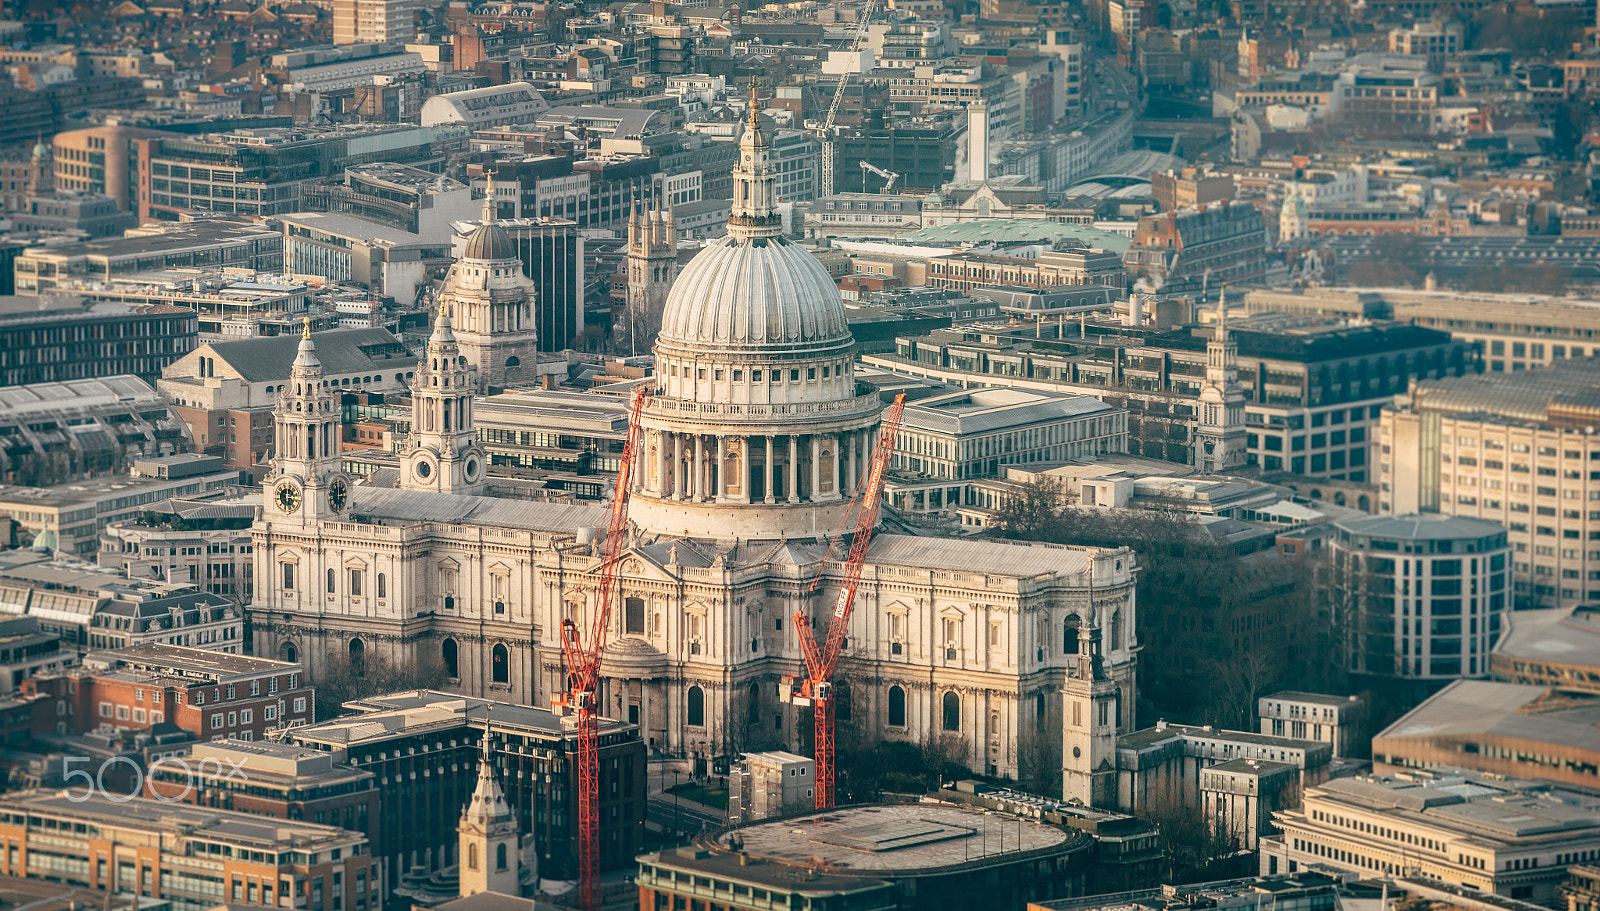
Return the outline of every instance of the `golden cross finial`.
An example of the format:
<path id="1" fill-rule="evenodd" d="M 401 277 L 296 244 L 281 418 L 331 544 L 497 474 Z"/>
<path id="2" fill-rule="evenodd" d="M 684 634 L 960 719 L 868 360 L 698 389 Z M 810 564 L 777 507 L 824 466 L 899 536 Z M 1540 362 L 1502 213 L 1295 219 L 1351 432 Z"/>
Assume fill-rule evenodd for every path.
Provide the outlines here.
<path id="1" fill-rule="evenodd" d="M 303 317 L 303 330 L 302 337 L 305 339 L 311 339 L 311 322 L 309 317 Z"/>

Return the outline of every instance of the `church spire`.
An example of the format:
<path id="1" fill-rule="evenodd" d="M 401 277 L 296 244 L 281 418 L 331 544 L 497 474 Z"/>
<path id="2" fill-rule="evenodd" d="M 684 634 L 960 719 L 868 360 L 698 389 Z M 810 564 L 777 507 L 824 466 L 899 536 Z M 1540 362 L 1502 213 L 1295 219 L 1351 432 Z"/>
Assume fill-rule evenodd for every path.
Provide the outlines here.
<path id="1" fill-rule="evenodd" d="M 460 865 L 459 870 L 460 894 L 466 896 L 487 892 L 514 896 L 520 893 L 520 854 L 517 822 L 496 776 L 491 759 L 491 730 L 486 726 L 481 742 L 477 784 L 458 825 Z"/>

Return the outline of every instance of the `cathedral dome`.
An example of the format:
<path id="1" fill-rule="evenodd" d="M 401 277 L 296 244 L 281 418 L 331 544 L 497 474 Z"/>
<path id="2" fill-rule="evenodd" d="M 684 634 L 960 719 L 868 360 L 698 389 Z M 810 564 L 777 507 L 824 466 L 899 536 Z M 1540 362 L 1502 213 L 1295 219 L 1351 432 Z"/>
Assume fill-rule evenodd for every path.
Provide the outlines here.
<path id="1" fill-rule="evenodd" d="M 487 222 L 472 231 L 465 242 L 462 259 L 483 261 L 515 259 L 519 257 L 516 244 L 505 229 L 495 222 Z"/>
<path id="2" fill-rule="evenodd" d="M 688 263 L 673 284 L 662 315 L 660 341 L 668 346 L 711 347 L 722 349 L 831 346 L 850 341 L 845 308 L 837 285 L 821 263 L 810 253 L 780 236 L 743 239 L 730 234 L 709 244 Z"/>

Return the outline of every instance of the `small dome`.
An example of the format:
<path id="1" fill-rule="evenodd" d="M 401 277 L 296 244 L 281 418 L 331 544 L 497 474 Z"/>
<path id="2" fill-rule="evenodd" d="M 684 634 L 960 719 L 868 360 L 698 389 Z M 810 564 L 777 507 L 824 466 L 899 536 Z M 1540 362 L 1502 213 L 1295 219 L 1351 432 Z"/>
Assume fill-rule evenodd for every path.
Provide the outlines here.
<path id="1" fill-rule="evenodd" d="M 515 243 L 506 230 L 497 223 L 490 223 L 478 227 L 469 235 L 464 248 L 463 259 L 476 260 L 497 260 L 518 259 L 518 252 Z"/>
<path id="2" fill-rule="evenodd" d="M 740 240 L 730 234 L 711 243 L 688 263 L 673 284 L 664 308 L 660 338 L 663 344 L 730 349 L 765 347 L 817 347 L 851 342 L 843 299 L 835 282 L 815 256 L 780 236 Z"/>
<path id="3" fill-rule="evenodd" d="M 35 145 L 32 151 L 32 155 L 35 160 L 43 160 L 49 157 L 49 148 L 41 141 Z"/>

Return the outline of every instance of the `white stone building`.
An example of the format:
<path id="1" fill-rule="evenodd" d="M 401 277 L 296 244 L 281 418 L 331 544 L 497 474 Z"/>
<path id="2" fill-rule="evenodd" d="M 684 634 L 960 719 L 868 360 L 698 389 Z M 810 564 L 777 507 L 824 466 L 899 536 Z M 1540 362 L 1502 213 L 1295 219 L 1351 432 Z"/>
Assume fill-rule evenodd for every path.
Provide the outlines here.
<path id="1" fill-rule="evenodd" d="M 630 526 L 602 674 L 601 697 L 607 714 L 636 723 L 655 750 L 702 759 L 736 754 L 766 743 L 796 749 L 811 720 L 777 699 L 779 677 L 798 673 L 802 654 L 791 617 L 831 606 L 844 567 L 824 557 L 868 462 L 882 405 L 876 390 L 855 380 L 854 347 L 837 287 L 816 258 L 782 236 L 766 133 L 757 126 L 743 135 L 728 235 L 711 243 L 683 269 L 667 300 L 630 509 Z M 541 705 L 564 687 L 559 625 L 567 617 L 588 625 L 607 514 L 605 506 L 497 499 L 473 484 L 472 415 L 467 371 L 447 353 L 450 320 L 441 319 L 414 387 L 440 412 L 439 434 L 417 436 L 398 490 L 350 483 L 337 454 L 339 412 L 307 338 L 278 407 L 277 459 L 254 532 L 257 586 L 252 622 L 259 652 L 302 662 L 313 680 L 350 658 L 413 665 L 440 662 L 452 688 L 468 694 Z M 840 723 L 869 739 L 948 740 L 970 767 L 995 774 L 1017 774 L 1024 735 L 1045 733 L 1063 710 L 1063 687 L 1080 658 L 1077 629 L 1098 628 L 1100 698 L 1115 707 L 1105 724 L 1128 730 L 1135 687 L 1135 560 L 1131 551 L 952 540 L 881 533 L 869 548 L 841 667 Z M 504 229 L 491 222 L 478 229 L 491 247 Z M 453 492 L 428 485 L 448 475 Z"/>

